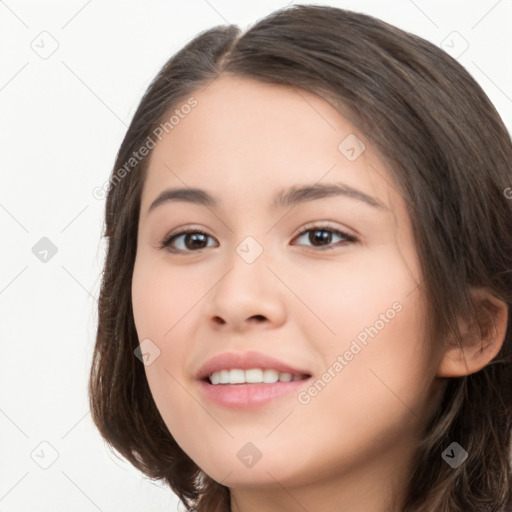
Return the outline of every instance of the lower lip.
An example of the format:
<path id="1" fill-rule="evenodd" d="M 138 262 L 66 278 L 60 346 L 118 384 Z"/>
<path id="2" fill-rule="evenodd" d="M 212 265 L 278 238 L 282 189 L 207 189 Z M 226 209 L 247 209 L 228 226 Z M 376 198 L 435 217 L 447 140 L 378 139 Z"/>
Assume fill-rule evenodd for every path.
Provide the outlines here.
<path id="1" fill-rule="evenodd" d="M 200 385 L 203 392 L 209 400 L 218 405 L 223 407 L 235 409 L 249 409 L 262 406 L 284 396 L 296 393 L 298 389 L 311 379 L 309 378 L 296 381 L 284 382 L 249 384 L 220 384 L 214 385 L 207 381 L 200 381 Z"/>

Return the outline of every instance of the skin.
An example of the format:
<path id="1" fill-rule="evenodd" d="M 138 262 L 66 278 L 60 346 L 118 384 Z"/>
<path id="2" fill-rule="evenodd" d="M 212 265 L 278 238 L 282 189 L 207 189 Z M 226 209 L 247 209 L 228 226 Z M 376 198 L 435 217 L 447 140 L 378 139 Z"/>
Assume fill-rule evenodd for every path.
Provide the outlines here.
<path id="1" fill-rule="evenodd" d="M 400 505 L 414 459 L 414 441 L 419 439 L 425 423 L 438 406 L 447 377 L 470 373 L 484 366 L 498 351 L 504 338 L 506 310 L 497 318 L 498 336 L 489 340 L 486 350 L 471 352 L 462 358 L 460 351 L 425 342 L 421 272 L 405 202 L 371 143 L 321 97 L 307 91 L 223 75 L 206 88 L 193 93 L 199 104 L 160 141 L 152 152 L 142 196 L 137 251 L 132 284 L 134 318 L 140 341 L 150 338 L 161 354 L 145 368 L 152 395 L 169 430 L 183 450 L 212 478 L 230 488 L 232 511 L 388 511 Z M 193 375 L 210 357 L 228 351 L 258 350 L 309 372 L 318 380 L 366 327 L 373 325 L 396 301 L 403 307 L 308 404 L 300 404 L 295 393 L 253 410 L 231 410 L 212 404 L 202 393 Z M 270 205 L 275 193 L 284 187 L 317 183 L 343 182 L 381 201 L 386 208 L 375 209 L 356 199 L 340 196 L 322 198 L 274 211 Z M 168 202 L 148 213 L 149 204 L 167 187 L 201 187 L 219 199 L 219 206 L 214 208 L 183 202 Z M 198 226 L 208 233 L 200 249 L 182 236 L 174 241 L 178 254 L 158 247 L 164 236 Z M 327 251 L 301 230 L 328 223 L 331 230 L 340 230 L 359 238 L 349 243 L 332 232 Z M 247 236 L 252 236 L 264 251 L 253 263 L 247 263 L 235 250 Z M 350 134 L 356 134 L 367 149 L 352 162 L 337 147 Z M 247 468 L 236 455 L 247 442 L 252 442 L 263 455 L 255 465 Z"/>

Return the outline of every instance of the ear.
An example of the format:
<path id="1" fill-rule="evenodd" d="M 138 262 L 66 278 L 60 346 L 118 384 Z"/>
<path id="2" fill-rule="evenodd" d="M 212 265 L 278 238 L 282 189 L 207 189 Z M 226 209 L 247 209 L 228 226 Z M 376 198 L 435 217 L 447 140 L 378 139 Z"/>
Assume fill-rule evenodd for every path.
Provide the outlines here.
<path id="1" fill-rule="evenodd" d="M 460 345 L 454 336 L 450 336 L 445 345 L 443 356 L 437 370 L 437 377 L 458 377 L 475 373 L 483 368 L 492 361 L 499 352 L 503 344 L 507 328 L 508 308 L 506 303 L 496 298 L 489 292 L 481 288 L 471 290 L 478 313 L 476 318 L 469 324 L 461 320 L 459 324 L 461 338 Z"/>

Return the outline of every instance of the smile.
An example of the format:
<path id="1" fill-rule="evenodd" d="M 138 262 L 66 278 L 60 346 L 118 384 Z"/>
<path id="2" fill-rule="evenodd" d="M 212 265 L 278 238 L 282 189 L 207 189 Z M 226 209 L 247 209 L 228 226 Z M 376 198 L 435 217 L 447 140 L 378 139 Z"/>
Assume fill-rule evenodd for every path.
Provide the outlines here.
<path id="1" fill-rule="evenodd" d="M 215 385 L 220 384 L 251 384 L 260 383 L 271 384 L 277 382 L 286 382 L 302 380 L 306 376 L 298 374 L 294 374 L 286 372 L 282 372 L 272 369 L 251 368 L 246 370 L 240 369 L 221 370 L 211 373 L 208 378 L 211 384 Z"/>

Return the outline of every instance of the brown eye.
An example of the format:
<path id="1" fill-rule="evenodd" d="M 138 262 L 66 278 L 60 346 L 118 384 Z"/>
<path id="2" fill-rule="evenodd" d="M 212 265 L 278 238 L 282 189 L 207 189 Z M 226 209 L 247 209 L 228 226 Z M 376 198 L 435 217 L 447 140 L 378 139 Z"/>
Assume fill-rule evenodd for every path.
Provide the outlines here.
<path id="1" fill-rule="evenodd" d="M 303 237 L 310 243 L 312 247 L 322 250 L 327 249 L 333 249 L 333 238 L 337 237 L 343 239 L 340 241 L 353 242 L 357 242 L 356 238 L 341 231 L 332 229 L 332 228 L 325 226 L 314 226 L 302 231 L 296 238 L 297 239 Z"/>
<path id="2" fill-rule="evenodd" d="M 198 229 L 183 231 L 166 237 L 160 244 L 160 248 L 165 248 L 172 252 L 193 252 L 207 247 L 208 238 L 212 238 L 205 232 Z"/>

